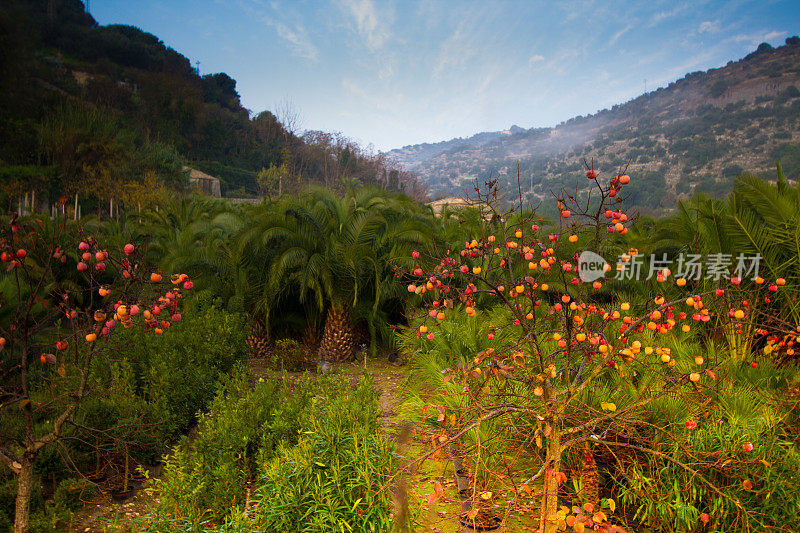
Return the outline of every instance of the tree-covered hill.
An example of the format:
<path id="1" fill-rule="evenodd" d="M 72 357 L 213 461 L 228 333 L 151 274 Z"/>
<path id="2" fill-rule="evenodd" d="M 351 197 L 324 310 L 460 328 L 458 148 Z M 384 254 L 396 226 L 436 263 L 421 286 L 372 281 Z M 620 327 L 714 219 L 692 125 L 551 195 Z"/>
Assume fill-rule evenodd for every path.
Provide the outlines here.
<path id="1" fill-rule="evenodd" d="M 128 202 L 152 188 L 145 178 L 168 187 L 185 182 L 184 163 L 221 178 L 223 195 L 269 194 L 272 189 L 292 190 L 312 181 L 331 186 L 357 182 L 410 191 L 409 176 L 389 169 L 382 156 L 371 154 L 341 135 L 316 132 L 302 134 L 289 130 L 270 110 L 254 115 L 241 106 L 235 80 L 224 73 L 200 75 L 188 58 L 164 44 L 159 38 L 129 25 L 99 26 L 79 0 L 5 0 L 0 5 L 0 181 L 5 206 L 18 195 L 33 190 L 51 202 L 63 195 L 82 194 L 100 204 L 109 197 Z"/>
<path id="2" fill-rule="evenodd" d="M 672 208 L 676 200 L 700 192 L 721 196 L 730 191 L 734 178 L 744 170 L 770 175 L 776 162 L 781 162 L 788 176 L 795 177 L 800 173 L 800 37 L 790 37 L 784 46 L 775 48 L 765 43 L 745 58 L 705 72 L 693 72 L 669 85 L 592 115 L 575 117 L 552 128 L 513 129 L 433 144 L 407 146 L 388 153 L 395 161 L 418 174 L 430 187 L 433 195 L 450 196 L 468 190 L 472 179 L 493 176 L 512 182 L 516 191 L 517 166 L 519 162 L 523 191 L 536 198 L 545 198 L 564 183 L 572 183 L 575 173 L 583 171 L 585 159 L 607 173 L 626 167 L 634 180 L 629 188 L 632 204 L 657 213 Z"/>

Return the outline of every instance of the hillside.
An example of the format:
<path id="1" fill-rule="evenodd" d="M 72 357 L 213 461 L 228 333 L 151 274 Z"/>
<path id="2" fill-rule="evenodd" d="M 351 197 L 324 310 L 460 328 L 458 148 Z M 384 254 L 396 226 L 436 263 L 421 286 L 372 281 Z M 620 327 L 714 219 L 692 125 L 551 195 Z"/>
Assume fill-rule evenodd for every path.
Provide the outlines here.
<path id="1" fill-rule="evenodd" d="M 109 201 L 136 201 L 156 184 L 172 189 L 186 183 L 184 164 L 220 178 L 223 195 L 246 196 L 295 190 L 311 182 L 339 188 L 353 183 L 374 184 L 397 190 L 405 188 L 409 177 L 388 167 L 381 156 L 367 152 L 352 141 L 337 134 L 292 131 L 290 121 L 269 111 L 253 114 L 241 105 L 235 80 L 224 73 L 201 75 L 187 57 L 165 45 L 158 37 L 131 26 L 119 25 L 99 26 L 79 0 L 10 0 L 0 3 L 0 201 L 8 205 L 24 193 L 37 190 L 37 197 L 53 201 L 62 195 L 77 194 L 91 202 L 90 209 Z"/>
<path id="2" fill-rule="evenodd" d="M 413 171 L 428 185 L 434 197 L 462 194 L 473 180 L 497 176 L 516 185 L 518 162 L 524 193 L 543 199 L 563 184 L 571 184 L 584 168 L 584 160 L 594 161 L 595 168 L 609 173 L 624 167 L 635 178 L 628 190 L 631 202 L 647 211 L 658 213 L 673 206 L 676 199 L 699 192 L 721 196 L 729 191 L 734 177 L 744 170 L 767 174 L 779 160 L 789 176 L 798 176 L 800 168 L 800 37 L 791 37 L 778 49 L 764 43 L 742 60 L 728 63 L 725 67 L 687 74 L 684 78 L 625 103 L 589 116 L 573 118 L 553 128 L 512 129 L 503 132 L 481 133 L 467 139 L 456 139 L 439 143 L 407 146 L 386 154 L 408 170 Z"/>

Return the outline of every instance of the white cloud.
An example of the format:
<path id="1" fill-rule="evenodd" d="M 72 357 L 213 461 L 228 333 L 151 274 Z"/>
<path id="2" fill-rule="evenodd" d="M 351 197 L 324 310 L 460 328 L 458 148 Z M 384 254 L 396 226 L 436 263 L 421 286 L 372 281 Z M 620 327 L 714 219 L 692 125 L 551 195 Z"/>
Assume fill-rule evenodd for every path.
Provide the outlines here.
<path id="1" fill-rule="evenodd" d="M 788 33 L 784 31 L 774 31 L 738 35 L 733 39 L 737 42 L 746 42 L 754 46 L 764 42 L 785 36 Z"/>
<path id="2" fill-rule="evenodd" d="M 623 28 L 613 35 L 608 44 L 610 46 L 614 45 L 624 34 L 633 28 L 633 24 L 629 24 Z"/>
<path id="3" fill-rule="evenodd" d="M 529 58 L 529 64 L 531 65 L 538 62 L 542 61 L 545 59 L 542 55 L 536 54 Z"/>
<path id="4" fill-rule="evenodd" d="M 258 20 L 274 28 L 278 36 L 285 41 L 294 55 L 316 62 L 318 58 L 318 49 L 311 41 L 304 26 L 300 22 L 290 25 L 277 19 L 268 13 L 269 8 L 277 14 L 281 13 L 280 5 L 274 1 L 268 5 L 262 0 L 254 0 L 250 3 L 243 0 L 238 0 L 237 5 L 246 12 L 247 16 L 253 19 Z"/>
<path id="5" fill-rule="evenodd" d="M 787 33 L 783 31 L 773 31 L 768 33 L 763 36 L 763 40 L 765 41 L 785 36 Z"/>
<path id="6" fill-rule="evenodd" d="M 342 0 L 343 5 L 350 13 L 354 17 L 358 33 L 362 36 L 367 47 L 374 52 L 381 48 L 391 35 L 387 25 L 381 21 L 377 10 L 373 0 Z"/>
<path id="7" fill-rule="evenodd" d="M 679 6 L 669 11 L 664 11 L 656 13 L 653 17 L 651 21 L 651 25 L 656 25 L 662 21 L 675 16 L 680 13 L 683 9 Z"/>
<path id="8" fill-rule="evenodd" d="M 717 33 L 720 29 L 720 20 L 714 21 L 705 21 L 700 24 L 698 31 L 699 34 L 706 33 Z"/>
<path id="9" fill-rule="evenodd" d="M 279 21 L 268 21 L 268 23 L 276 29 L 278 36 L 287 42 L 295 55 L 308 59 L 312 61 L 317 61 L 318 57 L 318 50 L 310 40 L 304 27 L 298 25 L 293 28 Z"/>
<path id="10" fill-rule="evenodd" d="M 437 76 L 447 69 L 463 67 L 477 54 L 477 49 L 475 45 L 472 32 L 465 31 L 460 26 L 454 33 L 443 42 L 440 50 L 439 55 L 433 70 L 434 75 Z"/>
<path id="11" fill-rule="evenodd" d="M 489 54 L 487 45 L 488 39 L 486 35 L 484 26 L 487 22 L 486 18 L 488 14 L 482 6 L 478 5 L 477 7 L 460 11 L 455 24 L 455 28 L 442 43 L 434 63 L 433 70 L 434 77 L 438 77 L 442 72 L 455 70 L 482 69 L 474 63 L 482 58 L 486 58 Z"/>

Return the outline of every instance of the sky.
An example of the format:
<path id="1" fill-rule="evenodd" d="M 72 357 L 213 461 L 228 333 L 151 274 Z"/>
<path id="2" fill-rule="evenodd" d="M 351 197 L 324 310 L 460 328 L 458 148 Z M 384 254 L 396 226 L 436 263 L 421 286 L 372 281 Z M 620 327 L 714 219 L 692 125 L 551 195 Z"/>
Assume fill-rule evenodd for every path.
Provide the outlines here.
<path id="1" fill-rule="evenodd" d="M 339 132 L 377 151 L 506 129 L 515 124 L 525 128 L 550 126 L 624 102 L 695 71 L 718 67 L 744 56 L 764 41 L 778 47 L 786 37 L 800 33 L 800 0 L 676 1 L 397 0 L 90 0 L 90 12 L 100 24 L 129 24 L 150 32 L 197 64 L 201 74 L 224 72 L 236 80 L 242 104 L 254 113 L 290 108 L 299 118 L 299 129 Z"/>

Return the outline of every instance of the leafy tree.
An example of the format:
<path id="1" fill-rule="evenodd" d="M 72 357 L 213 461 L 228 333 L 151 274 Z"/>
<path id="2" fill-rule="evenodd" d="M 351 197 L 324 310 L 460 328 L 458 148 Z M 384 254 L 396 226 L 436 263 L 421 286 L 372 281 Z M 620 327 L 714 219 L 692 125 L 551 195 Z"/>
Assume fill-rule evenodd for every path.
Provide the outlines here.
<path id="1" fill-rule="evenodd" d="M 0 428 L 0 460 L 17 478 L 14 533 L 26 533 L 30 527 L 29 508 L 34 479 L 34 463 L 39 455 L 62 440 L 81 403 L 110 384 L 96 382 L 94 368 L 105 365 L 111 366 L 114 354 L 107 341 L 117 328 L 146 327 L 161 335 L 179 315 L 158 320 L 153 316 L 165 311 L 175 314 L 181 289 L 162 288 L 162 275 L 150 271 L 134 245 L 110 250 L 92 238 L 83 239 L 78 227 L 67 225 L 66 220 L 32 219 L 21 221 L 13 217 L 0 227 L 0 260 L 9 266 L 0 280 L 0 350 Z"/>
<path id="2" fill-rule="evenodd" d="M 493 228 L 486 216 L 480 231 L 462 245 L 458 255 L 440 250 L 407 274 L 410 286 L 430 311 L 417 318 L 403 340 L 419 367 L 414 380 L 428 393 L 425 403 L 419 400 L 410 408 L 427 430 L 434 456 L 445 448 L 467 468 L 469 477 L 494 489 L 465 498 L 460 519 L 469 524 L 493 523 L 493 506 L 486 503 L 496 493 L 514 493 L 512 503 L 532 492 L 532 483 L 541 480 L 540 531 L 551 533 L 573 525 L 575 530 L 620 531 L 609 522 L 616 503 L 599 499 L 594 449 L 631 450 L 645 457 L 664 458 L 661 446 L 674 447 L 683 428 L 661 427 L 652 440 L 641 439 L 644 428 L 653 426 L 664 403 L 697 390 L 716 391 L 718 365 L 704 360 L 702 344 L 683 342 L 681 335 L 712 338 L 717 326 L 747 338 L 747 327 L 774 326 L 769 338 L 796 337 L 793 326 L 772 318 L 768 309 L 747 306 L 774 293 L 781 279 L 768 288 L 758 284 L 717 283 L 714 287 L 691 285 L 684 279 L 669 280 L 671 274 L 661 267 L 643 289 L 643 298 L 630 302 L 617 299 L 618 279 L 602 279 L 614 267 L 589 269 L 600 277 L 587 280 L 579 258 L 582 249 L 604 254 L 622 248 L 630 221 L 616 196 L 629 181 L 626 175 L 600 181 L 589 171 L 597 204 L 573 197 L 563 188 L 556 196 L 560 221 L 545 228 L 533 213 L 519 217 L 498 208 L 496 183 L 488 183 L 478 192 L 483 203 L 499 215 Z M 670 456 L 677 469 L 699 480 L 715 501 L 709 512 L 722 508 L 731 516 L 758 519 L 710 478 L 719 457 L 693 454 L 688 458 Z M 585 505 L 559 508 L 559 487 L 567 478 L 569 454 L 580 457 L 583 487 L 577 486 Z M 748 461 L 737 453 L 744 433 L 738 432 L 720 452 L 743 467 Z M 620 276 L 637 273 L 630 249 L 618 259 Z M 513 464 L 507 456 L 519 457 L 521 449 L 526 459 Z M 698 426 L 689 418 L 685 427 L 690 431 Z M 735 474 L 720 483 L 736 483 Z"/>

